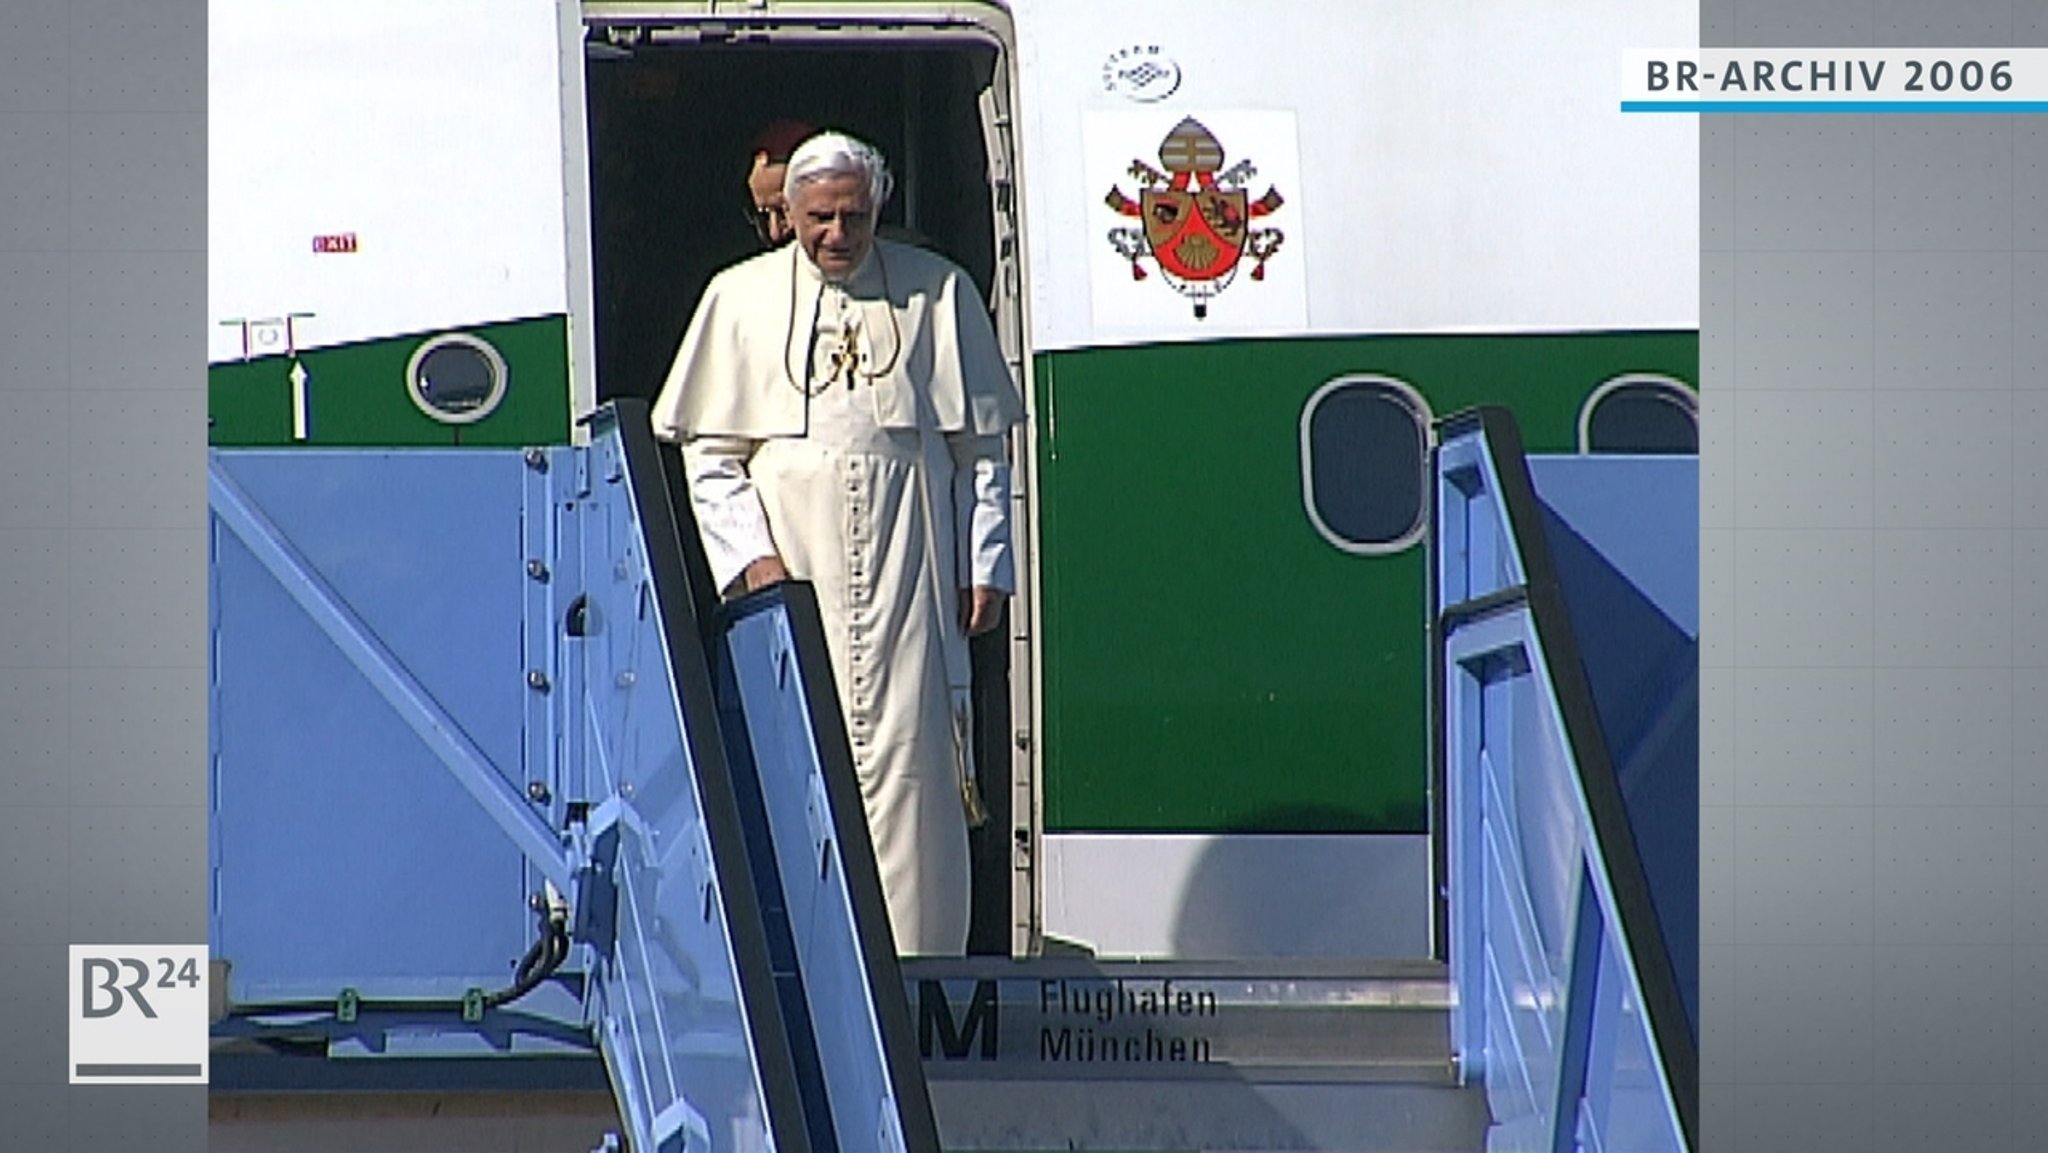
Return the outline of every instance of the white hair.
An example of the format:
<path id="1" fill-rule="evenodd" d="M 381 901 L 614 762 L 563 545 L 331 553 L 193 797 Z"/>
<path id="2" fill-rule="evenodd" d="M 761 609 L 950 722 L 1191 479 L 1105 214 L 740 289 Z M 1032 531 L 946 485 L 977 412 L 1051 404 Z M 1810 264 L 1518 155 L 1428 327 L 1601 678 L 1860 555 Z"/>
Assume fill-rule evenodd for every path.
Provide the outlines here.
<path id="1" fill-rule="evenodd" d="M 799 185 L 834 175 L 852 174 L 866 181 L 871 210 L 879 212 L 893 190 L 894 181 L 879 150 L 873 146 L 843 133 L 827 131 L 810 137 L 791 154 L 784 182 L 784 194 L 793 204 Z"/>

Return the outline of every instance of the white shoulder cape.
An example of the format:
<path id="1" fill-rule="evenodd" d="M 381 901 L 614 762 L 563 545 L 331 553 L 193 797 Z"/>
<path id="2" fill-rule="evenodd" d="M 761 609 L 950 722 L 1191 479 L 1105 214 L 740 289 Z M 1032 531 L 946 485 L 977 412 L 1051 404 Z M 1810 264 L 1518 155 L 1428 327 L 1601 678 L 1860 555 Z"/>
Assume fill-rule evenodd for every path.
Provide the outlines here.
<path id="1" fill-rule="evenodd" d="M 795 242 L 724 269 L 708 284 L 651 414 L 655 435 L 678 443 L 705 436 L 759 438 L 805 436 L 805 365 L 821 284 L 818 272 Z M 873 380 L 877 422 L 881 427 L 980 436 L 999 436 L 1022 419 L 1022 401 L 997 345 L 988 311 L 972 282 L 956 264 L 923 249 L 877 239 L 867 259 L 845 285 L 850 296 L 864 304 L 877 361 L 887 363 L 899 332 L 901 341 L 888 372 Z M 897 323 L 891 331 L 880 306 L 886 299 Z"/>

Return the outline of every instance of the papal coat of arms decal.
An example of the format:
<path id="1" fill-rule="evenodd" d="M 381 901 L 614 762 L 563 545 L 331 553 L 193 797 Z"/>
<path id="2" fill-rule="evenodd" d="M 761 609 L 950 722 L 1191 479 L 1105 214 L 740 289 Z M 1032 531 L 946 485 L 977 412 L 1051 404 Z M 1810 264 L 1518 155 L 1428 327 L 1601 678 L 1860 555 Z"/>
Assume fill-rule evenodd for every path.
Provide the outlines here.
<path id="1" fill-rule="evenodd" d="M 1143 183 L 1136 201 L 1114 186 L 1106 198 L 1107 205 L 1122 216 L 1138 218 L 1142 227 L 1116 227 L 1107 234 L 1110 244 L 1130 263 L 1134 280 L 1147 277 L 1142 258 L 1151 257 L 1167 285 L 1192 300 L 1195 318 L 1206 319 L 1209 301 L 1229 286 L 1247 256 L 1253 263 L 1251 278 L 1264 280 L 1265 264 L 1285 239 L 1280 229 L 1253 227 L 1251 222 L 1272 213 L 1285 202 L 1271 186 L 1257 201 L 1251 200 L 1244 187 L 1257 173 L 1248 159 L 1224 169 L 1225 151 L 1214 135 L 1199 121 L 1186 117 L 1164 138 L 1158 154 L 1165 173 L 1134 159 L 1128 174 Z"/>

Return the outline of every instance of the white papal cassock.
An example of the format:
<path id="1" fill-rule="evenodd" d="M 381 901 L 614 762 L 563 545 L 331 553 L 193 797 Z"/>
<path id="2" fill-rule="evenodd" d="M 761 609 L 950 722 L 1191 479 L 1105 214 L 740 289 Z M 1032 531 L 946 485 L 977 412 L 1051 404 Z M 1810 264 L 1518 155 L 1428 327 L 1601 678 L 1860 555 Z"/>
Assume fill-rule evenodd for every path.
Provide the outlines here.
<path id="1" fill-rule="evenodd" d="M 655 435 L 681 443 L 693 504 L 715 581 L 725 588 L 755 559 L 778 554 L 793 578 L 814 584 L 897 945 L 903 954 L 960 954 L 966 949 L 971 877 L 961 780 L 971 769 L 968 649 L 959 619 L 959 591 L 977 584 L 1014 592 L 1005 434 L 1021 417 L 1021 403 L 977 289 L 957 265 L 920 249 L 878 240 L 860 268 L 842 284 L 828 283 L 795 242 L 721 271 L 707 288 L 652 414 Z"/>

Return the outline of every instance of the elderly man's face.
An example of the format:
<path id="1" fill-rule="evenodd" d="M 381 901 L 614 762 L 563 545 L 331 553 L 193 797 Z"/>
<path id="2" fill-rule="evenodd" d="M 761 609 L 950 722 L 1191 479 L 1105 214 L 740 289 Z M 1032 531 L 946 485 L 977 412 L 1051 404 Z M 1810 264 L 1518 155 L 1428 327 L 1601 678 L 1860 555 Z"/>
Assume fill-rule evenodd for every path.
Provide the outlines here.
<path id="1" fill-rule="evenodd" d="M 797 188 L 791 206 L 796 235 L 804 252 L 828 278 L 838 279 L 850 275 L 862 262 L 873 243 L 875 221 L 866 179 L 851 173 L 841 173 L 806 182 Z"/>
<path id="2" fill-rule="evenodd" d="M 765 242 L 772 246 L 780 246 L 792 238 L 794 230 L 783 185 L 787 170 L 787 163 L 770 164 L 757 162 L 748 180 L 749 193 L 754 207 L 758 231 Z"/>

